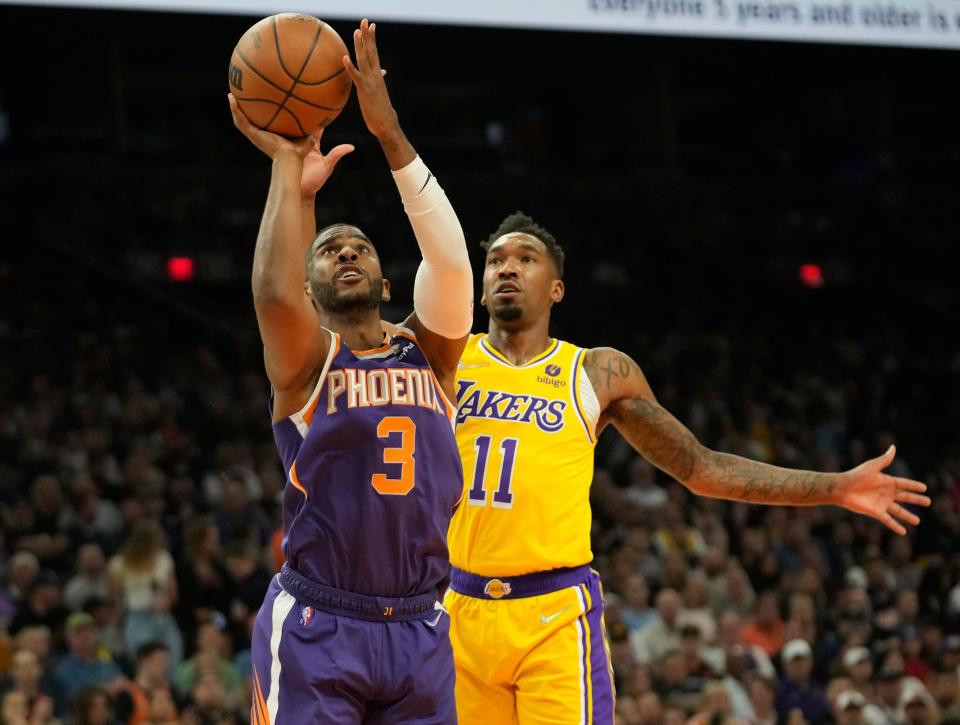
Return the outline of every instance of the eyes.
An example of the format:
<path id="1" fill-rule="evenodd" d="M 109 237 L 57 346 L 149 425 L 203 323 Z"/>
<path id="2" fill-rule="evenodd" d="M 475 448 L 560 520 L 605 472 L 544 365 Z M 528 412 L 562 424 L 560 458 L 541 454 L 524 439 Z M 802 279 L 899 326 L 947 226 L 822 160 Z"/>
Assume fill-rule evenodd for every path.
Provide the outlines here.
<path id="1" fill-rule="evenodd" d="M 487 264 L 489 266 L 494 266 L 505 263 L 501 257 L 494 256 L 488 257 Z M 521 263 L 534 263 L 538 260 L 536 258 L 530 255 L 523 255 L 520 259 Z"/>
<path id="2" fill-rule="evenodd" d="M 343 248 L 333 244 L 329 244 L 317 250 L 317 254 L 321 256 L 335 256 L 339 255 Z M 361 256 L 370 254 L 372 250 L 368 245 L 362 243 L 350 247 Z"/>

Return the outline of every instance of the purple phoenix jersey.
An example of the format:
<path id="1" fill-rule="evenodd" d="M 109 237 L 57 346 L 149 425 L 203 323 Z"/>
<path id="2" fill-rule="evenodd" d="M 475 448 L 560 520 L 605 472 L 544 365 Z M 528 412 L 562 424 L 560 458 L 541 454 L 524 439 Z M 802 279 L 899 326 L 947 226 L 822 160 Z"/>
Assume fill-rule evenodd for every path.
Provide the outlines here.
<path id="1" fill-rule="evenodd" d="M 331 332 L 331 348 L 316 387 L 305 408 L 273 425 L 274 438 L 289 480 L 283 495 L 283 551 L 290 566 L 299 574 L 329 587 L 372 596 L 407 597 L 434 591 L 448 573 L 447 529 L 462 492 L 462 468 L 453 429 L 454 410 L 443 395 L 424 354 L 413 336 L 400 330 L 380 348 L 355 353 L 342 345 L 339 336 Z"/>

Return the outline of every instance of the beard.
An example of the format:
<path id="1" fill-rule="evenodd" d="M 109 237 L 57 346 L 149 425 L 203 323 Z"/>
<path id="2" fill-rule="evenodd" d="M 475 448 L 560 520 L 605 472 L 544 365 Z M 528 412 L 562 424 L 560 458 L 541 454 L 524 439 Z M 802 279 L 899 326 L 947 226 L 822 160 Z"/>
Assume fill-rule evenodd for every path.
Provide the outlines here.
<path id="1" fill-rule="evenodd" d="M 517 304 L 510 303 L 494 307 L 491 314 L 497 321 L 504 322 L 512 322 L 518 320 L 522 317 L 523 311 L 522 307 Z"/>
<path id="2" fill-rule="evenodd" d="M 317 303 L 324 311 L 335 314 L 373 310 L 379 307 L 383 291 L 383 281 L 382 277 L 371 279 L 368 275 L 369 288 L 367 292 L 344 292 L 337 290 L 334 283 L 311 280 L 310 285 L 313 296 Z"/>

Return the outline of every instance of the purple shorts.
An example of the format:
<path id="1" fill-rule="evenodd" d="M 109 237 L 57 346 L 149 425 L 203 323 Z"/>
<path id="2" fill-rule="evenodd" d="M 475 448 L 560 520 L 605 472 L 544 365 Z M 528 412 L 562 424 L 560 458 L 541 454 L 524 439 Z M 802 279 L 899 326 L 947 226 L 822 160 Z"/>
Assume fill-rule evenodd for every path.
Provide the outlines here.
<path id="1" fill-rule="evenodd" d="M 255 622 L 252 639 L 253 681 L 253 704 L 250 721 L 255 725 L 290 725 L 312 723 L 391 725 L 403 723 L 442 724 L 456 723 L 454 692 L 455 672 L 449 636 L 449 620 L 442 608 L 423 611 L 422 596 L 411 609 L 409 599 L 376 599 L 339 592 L 335 606 L 326 606 L 331 599 L 313 596 L 318 590 L 294 586 L 298 583 L 287 573 L 274 577 Z M 383 615 L 379 618 L 370 615 L 372 602 Z"/>

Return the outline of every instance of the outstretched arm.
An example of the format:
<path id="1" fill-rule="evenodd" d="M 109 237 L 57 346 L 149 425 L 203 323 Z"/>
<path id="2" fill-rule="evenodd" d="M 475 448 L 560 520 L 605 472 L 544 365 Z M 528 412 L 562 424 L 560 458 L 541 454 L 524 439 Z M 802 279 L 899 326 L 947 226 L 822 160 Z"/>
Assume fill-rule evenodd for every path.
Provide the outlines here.
<path id="1" fill-rule="evenodd" d="M 923 483 L 887 475 L 881 472 L 892 462 L 895 452 L 892 446 L 885 454 L 843 473 L 822 473 L 782 468 L 709 449 L 702 445 L 687 428 L 658 403 L 638 365 L 628 356 L 611 348 L 596 348 L 588 352 L 584 365 L 597 393 L 603 414 L 599 425 L 613 424 L 641 455 L 699 495 L 754 503 L 809 506 L 832 504 L 875 518 L 899 535 L 907 533 L 900 522 L 916 525 L 920 520 L 901 504 L 930 505 L 929 498 L 920 494 L 927 489 Z"/>
<path id="2" fill-rule="evenodd" d="M 363 117 L 371 133 L 377 138 L 386 157 L 423 256 L 414 285 L 414 313 L 403 323 L 413 330 L 444 387 L 451 393 L 456 368 L 472 324 L 472 274 L 463 231 L 456 215 L 443 190 L 403 133 L 388 94 L 376 44 L 376 25 L 364 20 L 354 34 L 356 66 L 345 56 L 344 64 L 355 85 Z"/>

